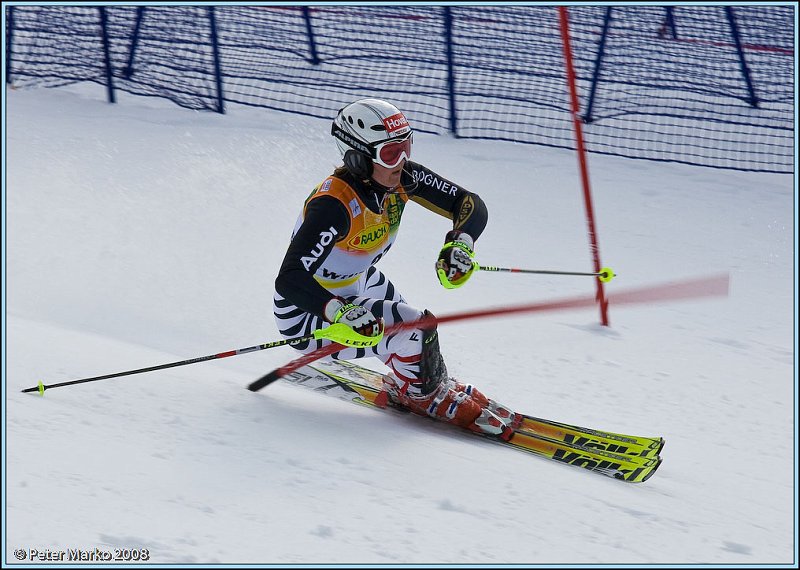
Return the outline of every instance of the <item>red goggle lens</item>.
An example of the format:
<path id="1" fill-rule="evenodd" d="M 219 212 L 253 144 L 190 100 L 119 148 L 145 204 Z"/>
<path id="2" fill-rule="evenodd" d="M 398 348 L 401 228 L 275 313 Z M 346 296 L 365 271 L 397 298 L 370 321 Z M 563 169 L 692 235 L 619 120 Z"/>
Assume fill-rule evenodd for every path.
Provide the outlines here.
<path id="1" fill-rule="evenodd" d="M 412 142 L 411 137 L 401 140 L 388 142 L 381 144 L 377 150 L 377 154 L 378 162 L 388 167 L 393 167 L 397 165 L 403 157 L 404 153 L 406 159 L 410 159 Z"/>

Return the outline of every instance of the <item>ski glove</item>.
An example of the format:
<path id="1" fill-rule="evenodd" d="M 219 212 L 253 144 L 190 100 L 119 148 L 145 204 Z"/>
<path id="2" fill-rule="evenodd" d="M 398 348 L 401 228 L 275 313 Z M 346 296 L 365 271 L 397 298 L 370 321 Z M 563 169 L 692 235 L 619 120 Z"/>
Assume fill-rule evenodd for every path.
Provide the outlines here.
<path id="1" fill-rule="evenodd" d="M 357 347 L 371 347 L 376 345 L 382 340 L 384 331 L 384 322 L 382 318 L 378 319 L 365 307 L 353 304 L 340 297 L 335 297 L 325 305 L 324 317 L 333 324 L 319 332 L 321 337 L 343 345 Z"/>
<path id="2" fill-rule="evenodd" d="M 440 252 L 436 264 L 436 270 L 440 283 L 446 288 L 451 289 L 459 287 L 465 283 L 471 276 L 477 265 L 473 260 L 474 254 L 473 248 L 474 244 L 472 237 L 468 234 L 459 230 L 451 230 L 446 234 L 445 243 Z"/>

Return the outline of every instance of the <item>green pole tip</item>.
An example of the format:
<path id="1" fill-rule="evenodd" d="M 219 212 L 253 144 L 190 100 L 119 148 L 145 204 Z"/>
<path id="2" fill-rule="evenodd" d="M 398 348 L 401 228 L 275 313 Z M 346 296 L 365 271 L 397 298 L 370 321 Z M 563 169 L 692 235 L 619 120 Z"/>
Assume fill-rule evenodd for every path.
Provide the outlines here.
<path id="1" fill-rule="evenodd" d="M 44 395 L 45 387 L 41 380 L 40 382 L 39 380 L 38 387 L 39 394 L 43 396 Z"/>
<path id="2" fill-rule="evenodd" d="M 608 267 L 604 267 L 601 271 L 598 276 L 601 282 L 605 283 L 611 281 L 615 277 L 615 273 Z"/>

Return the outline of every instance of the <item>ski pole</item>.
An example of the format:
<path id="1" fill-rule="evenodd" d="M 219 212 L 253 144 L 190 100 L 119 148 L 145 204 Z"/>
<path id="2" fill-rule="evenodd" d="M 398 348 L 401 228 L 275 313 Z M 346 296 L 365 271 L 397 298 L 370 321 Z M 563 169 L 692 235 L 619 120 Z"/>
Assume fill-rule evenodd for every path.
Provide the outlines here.
<path id="1" fill-rule="evenodd" d="M 550 270 L 541 270 L 510 268 L 505 268 L 490 266 L 477 265 L 477 269 L 482 271 L 505 272 L 536 274 L 565 275 L 588 276 L 596 276 L 603 282 L 610 282 L 616 275 L 609 267 L 605 267 L 599 272 L 573 272 Z"/>
<path id="2" fill-rule="evenodd" d="M 671 282 L 618 292 L 609 299 L 616 304 L 629 304 L 650 303 L 658 301 L 671 301 L 728 295 L 730 279 L 728 273 L 680 282 Z M 428 316 L 416 321 L 401 322 L 385 328 L 385 335 L 406 328 L 427 329 L 439 324 L 497 316 L 539 312 L 548 312 L 589 307 L 598 303 L 595 296 L 586 296 L 526 304 L 469 311 L 436 317 Z M 332 343 L 305 354 L 255 380 L 248 385 L 249 390 L 255 392 L 311 363 L 312 363 L 345 347 Z"/>
<path id="3" fill-rule="evenodd" d="M 245 348 L 227 351 L 216 354 L 132 370 L 52 384 L 44 384 L 40 381 L 37 386 L 23 389 L 23 393 L 38 391 L 42 396 L 45 390 L 60 387 L 84 383 L 166 369 L 196 363 L 229 357 L 241 354 L 282 346 L 295 344 L 307 341 L 326 338 L 327 329 L 316 330 L 312 335 L 270 342 Z"/>

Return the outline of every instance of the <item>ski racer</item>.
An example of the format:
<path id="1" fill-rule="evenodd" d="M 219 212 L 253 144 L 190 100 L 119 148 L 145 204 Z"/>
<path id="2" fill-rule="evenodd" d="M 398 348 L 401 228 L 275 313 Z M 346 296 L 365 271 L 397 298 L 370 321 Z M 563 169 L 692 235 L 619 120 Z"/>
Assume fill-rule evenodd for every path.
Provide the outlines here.
<path id="1" fill-rule="evenodd" d="M 416 321 L 431 313 L 410 306 L 388 278 L 374 266 L 393 245 L 404 210 L 409 200 L 452 220 L 454 228 L 447 232 L 435 266 L 439 282 L 448 289 L 463 286 L 474 272 L 473 245 L 485 228 L 489 212 L 481 198 L 410 159 L 414 132 L 404 114 L 390 102 L 367 97 L 343 107 L 332 122 L 332 133 L 344 163 L 314 188 L 305 201 L 275 283 L 274 314 L 279 332 L 286 338 L 311 335 L 315 330 L 341 323 L 334 341 L 347 346 L 331 356 L 342 361 L 375 355 L 392 370 L 384 388 L 392 401 L 418 414 L 427 415 L 489 436 L 508 437 L 513 414 L 469 385 L 449 378 L 435 328 L 401 330 L 384 334 L 385 327 L 396 323 Z M 299 350 L 307 353 L 332 341 L 320 339 L 292 345 Z"/>

